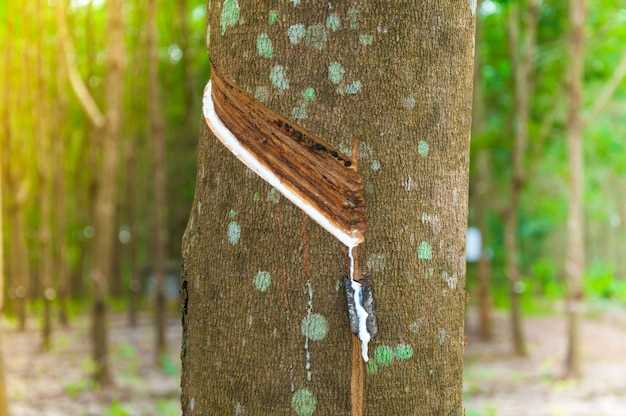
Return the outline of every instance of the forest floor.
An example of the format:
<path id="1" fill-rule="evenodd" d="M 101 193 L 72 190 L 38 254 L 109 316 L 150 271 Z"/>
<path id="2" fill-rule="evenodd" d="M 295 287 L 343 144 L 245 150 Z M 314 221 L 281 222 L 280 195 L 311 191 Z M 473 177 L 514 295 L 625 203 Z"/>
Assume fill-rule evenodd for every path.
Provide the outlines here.
<path id="1" fill-rule="evenodd" d="M 115 385 L 111 388 L 100 388 L 91 381 L 89 376 L 94 366 L 90 358 L 91 346 L 87 316 L 81 317 L 72 322 L 70 329 L 57 328 L 54 333 L 53 347 L 49 353 L 40 352 L 40 335 L 32 321 L 30 329 L 23 333 L 18 333 L 12 328 L 4 328 L 3 345 L 11 416 L 174 416 L 179 415 L 179 382 L 180 378 L 179 351 L 181 336 L 179 319 L 172 319 L 168 326 L 169 352 L 155 366 L 152 325 L 149 316 L 142 317 L 137 328 L 130 330 L 125 315 L 113 315 L 110 319 L 111 359 Z"/>
<path id="2" fill-rule="evenodd" d="M 508 318 L 500 312 L 495 317 L 495 337 L 492 343 L 480 343 L 470 332 L 474 326 L 470 320 L 466 359 L 465 388 L 467 416 L 626 416 L 626 311 L 617 308 L 609 309 L 586 313 L 582 326 L 584 377 L 578 381 L 566 381 L 561 378 L 565 344 L 565 330 L 563 317 L 559 315 L 528 317 L 525 321 L 529 350 L 528 358 L 512 357 L 508 333 Z M 89 376 L 94 364 L 89 360 L 90 344 L 87 316 L 76 319 L 70 329 L 56 329 L 52 351 L 44 354 L 40 352 L 39 332 L 33 328 L 21 334 L 5 324 L 3 346 L 12 416 L 179 416 L 179 363 L 180 323 L 177 318 L 170 321 L 168 337 L 171 352 L 158 365 L 154 365 L 152 326 L 149 316 L 143 316 L 137 329 L 129 329 L 124 315 L 114 315 L 111 319 L 111 361 L 114 368 L 115 384 L 113 388 L 102 389 L 92 383 Z"/>
<path id="3" fill-rule="evenodd" d="M 583 374 L 579 380 L 564 380 L 563 375 L 566 340 L 565 320 L 563 314 L 526 318 L 524 324 L 530 354 L 525 358 L 517 358 L 512 355 L 508 316 L 502 313 L 495 315 L 494 341 L 489 343 L 480 342 L 469 330 L 469 343 L 466 349 L 465 390 L 465 404 L 468 416 L 626 416 L 626 312 L 618 307 L 602 305 L 587 306 L 581 329 Z"/>

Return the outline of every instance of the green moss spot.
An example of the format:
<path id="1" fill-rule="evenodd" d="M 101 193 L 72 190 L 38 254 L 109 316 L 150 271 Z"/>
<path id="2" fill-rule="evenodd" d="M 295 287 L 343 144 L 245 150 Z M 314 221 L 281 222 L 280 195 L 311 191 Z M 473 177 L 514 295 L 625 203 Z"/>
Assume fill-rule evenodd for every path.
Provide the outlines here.
<path id="1" fill-rule="evenodd" d="M 302 335 L 313 341 L 319 341 L 323 340 L 326 336 L 328 331 L 328 326 L 326 318 L 320 314 L 313 314 L 306 317 L 302 320 L 301 327 L 301 331 Z"/>
<path id="2" fill-rule="evenodd" d="M 361 92 L 362 86 L 361 81 L 357 80 L 349 84 L 345 87 L 345 93 L 351 95 L 355 95 Z"/>
<path id="3" fill-rule="evenodd" d="M 343 67 L 340 63 L 334 62 L 328 65 L 328 77 L 331 82 L 335 84 L 339 84 L 343 79 L 343 77 L 345 73 L 345 71 Z"/>
<path id="4" fill-rule="evenodd" d="M 420 140 L 418 144 L 418 153 L 423 157 L 427 157 L 429 153 L 429 144 L 424 140 Z"/>
<path id="5" fill-rule="evenodd" d="M 370 169 L 374 172 L 378 172 L 381 168 L 381 165 L 379 160 L 373 160 L 370 165 Z"/>
<path id="6" fill-rule="evenodd" d="M 418 258 L 419 260 L 428 261 L 432 259 L 432 248 L 430 244 L 426 241 L 421 241 L 418 247 L 417 252 Z"/>
<path id="7" fill-rule="evenodd" d="M 408 110 L 412 110 L 415 108 L 416 104 L 416 100 L 414 96 L 407 96 L 409 97 L 405 97 L 403 101 L 403 107 Z"/>
<path id="8" fill-rule="evenodd" d="M 307 119 L 307 111 L 305 105 L 301 104 L 302 105 L 297 106 L 292 109 L 292 117 L 297 120 Z"/>
<path id="9" fill-rule="evenodd" d="M 280 194 L 278 190 L 274 188 L 272 188 L 268 193 L 267 197 L 267 201 L 273 203 L 273 204 L 277 204 L 280 200 L 281 195 Z"/>
<path id="10" fill-rule="evenodd" d="M 309 87 L 305 89 L 302 94 L 303 97 L 306 102 L 311 102 L 315 100 L 316 98 L 316 92 L 314 88 L 313 87 Z"/>
<path id="11" fill-rule="evenodd" d="M 359 41 L 362 45 L 367 46 L 371 46 L 373 42 L 373 35 L 367 34 L 361 34 L 359 37 Z"/>
<path id="12" fill-rule="evenodd" d="M 268 35 L 266 33 L 262 33 L 257 36 L 256 45 L 258 55 L 267 59 L 271 59 L 273 55 L 273 51 L 272 42 Z"/>
<path id="13" fill-rule="evenodd" d="M 270 10 L 268 17 L 268 22 L 270 26 L 275 24 L 278 21 L 279 17 L 279 12 L 276 10 Z"/>
<path id="14" fill-rule="evenodd" d="M 278 90 L 284 91 L 289 88 L 289 82 L 285 74 L 285 70 L 283 66 L 279 65 L 275 65 L 272 69 L 270 75 L 270 79 L 275 88 L 280 89 Z"/>
<path id="15" fill-rule="evenodd" d="M 305 388 L 298 389 L 293 395 L 291 403 L 292 407 L 298 416 L 312 416 L 316 409 L 317 404 L 317 400 L 314 394 L 309 390 Z"/>
<path id="16" fill-rule="evenodd" d="M 255 92 L 254 94 L 256 99 L 261 102 L 266 103 L 268 102 L 270 93 L 269 88 L 266 86 L 260 86 L 256 87 Z"/>
<path id="17" fill-rule="evenodd" d="M 395 347 L 395 356 L 398 360 L 402 361 L 406 361 L 412 358 L 413 354 L 413 348 L 408 344 L 400 344 Z"/>
<path id="18" fill-rule="evenodd" d="M 320 50 L 324 48 L 327 40 L 327 36 L 325 28 L 320 24 L 315 24 L 310 26 L 306 29 L 305 40 L 305 44 L 309 47 Z"/>
<path id="19" fill-rule="evenodd" d="M 305 32 L 305 26 L 302 24 L 294 24 L 289 27 L 287 31 L 288 36 L 291 44 L 299 44 L 302 39 L 303 39 Z"/>
<path id="20" fill-rule="evenodd" d="M 255 192 L 253 196 L 253 200 L 256 202 L 259 202 L 261 198 L 260 192 L 256 191 L 258 192 Z"/>
<path id="21" fill-rule="evenodd" d="M 348 15 L 348 19 L 350 23 L 350 28 L 354 30 L 358 29 L 359 25 L 359 17 L 360 13 L 358 9 L 354 6 L 349 9 L 347 13 Z"/>
<path id="22" fill-rule="evenodd" d="M 292 3 L 294 7 L 296 7 L 300 5 L 301 1 L 302 0 L 290 0 Z"/>
<path id="23" fill-rule="evenodd" d="M 374 359 L 378 365 L 383 366 L 390 366 L 394 359 L 394 353 L 393 349 L 389 346 L 385 345 L 380 345 L 375 349 L 374 354 Z"/>
<path id="24" fill-rule="evenodd" d="M 236 210 L 232 209 L 230 209 L 228 215 L 228 216 L 230 219 L 234 219 L 237 216 L 238 212 Z"/>
<path id="25" fill-rule="evenodd" d="M 241 229 L 239 224 L 235 221 L 231 221 L 228 225 L 227 232 L 228 240 L 231 245 L 237 245 L 240 239 Z"/>
<path id="26" fill-rule="evenodd" d="M 367 364 L 367 372 L 369 375 L 373 375 L 377 374 L 379 370 L 378 366 L 374 360 L 370 360 Z"/>
<path id="27" fill-rule="evenodd" d="M 259 271 L 256 275 L 254 279 L 254 284 L 257 290 L 262 291 L 260 292 L 265 292 L 268 290 L 271 285 L 272 281 L 270 273 L 266 271 Z"/>
<path id="28" fill-rule="evenodd" d="M 341 20 L 338 14 L 334 13 L 328 16 L 326 20 L 326 27 L 334 32 L 338 31 L 341 27 Z"/>
<path id="29" fill-rule="evenodd" d="M 224 35 L 228 27 L 235 26 L 239 20 L 240 14 L 240 10 L 239 5 L 237 0 L 224 0 L 221 13 L 220 22 L 221 34 Z"/>

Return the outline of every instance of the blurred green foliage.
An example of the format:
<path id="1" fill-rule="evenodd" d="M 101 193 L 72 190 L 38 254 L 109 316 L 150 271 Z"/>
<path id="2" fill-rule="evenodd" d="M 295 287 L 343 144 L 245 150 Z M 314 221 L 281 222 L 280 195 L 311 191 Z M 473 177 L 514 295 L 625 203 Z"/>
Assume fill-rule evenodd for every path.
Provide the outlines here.
<path id="1" fill-rule="evenodd" d="M 541 2 L 537 40 L 538 46 L 533 74 L 535 86 L 531 96 L 531 112 L 529 146 L 526 161 L 528 180 L 520 208 L 518 237 L 521 249 L 520 258 L 523 277 L 523 306 L 526 312 L 539 313 L 550 309 L 546 303 L 563 297 L 567 209 L 568 156 L 565 136 L 567 53 L 568 19 L 567 0 L 547 0 Z M 626 122 L 626 81 L 622 80 L 609 103 L 600 114 L 587 122 L 584 135 L 585 181 L 585 221 L 587 262 L 584 291 L 590 299 L 604 298 L 626 303 Z M 525 0 L 483 0 L 480 14 L 481 29 L 477 48 L 481 69 L 479 77 L 483 110 L 480 130 L 472 137 L 472 156 L 482 149 L 488 150 L 490 163 L 489 200 L 486 207 L 477 205 L 474 198 L 470 205 L 470 226 L 478 209 L 486 210 L 488 229 L 484 239 L 492 267 L 492 281 L 495 304 L 500 307 L 508 307 L 508 282 L 506 277 L 503 232 L 503 215 L 510 193 L 513 133 L 514 95 L 507 17 L 510 4 L 516 2 L 524 6 Z M 590 3 L 587 25 L 584 97 L 584 116 L 589 118 L 590 110 L 626 52 L 626 5 L 621 0 L 601 0 Z M 467 282 L 471 288 L 475 283 L 476 267 L 470 264 Z M 541 132 L 549 117 L 554 120 L 548 134 L 542 138 Z M 472 186 L 476 180 L 475 167 L 472 163 Z"/>

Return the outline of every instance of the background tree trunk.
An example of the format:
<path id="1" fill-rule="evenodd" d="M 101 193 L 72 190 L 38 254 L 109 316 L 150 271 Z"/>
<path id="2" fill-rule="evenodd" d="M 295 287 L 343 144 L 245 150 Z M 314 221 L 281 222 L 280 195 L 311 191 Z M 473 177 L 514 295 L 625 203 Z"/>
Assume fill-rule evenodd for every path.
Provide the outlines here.
<path id="1" fill-rule="evenodd" d="M 285 2 L 271 10 L 262 2 L 214 1 L 210 11 L 212 70 L 229 77 L 260 100 L 348 153 L 354 137 L 360 138 L 359 164 L 366 183 L 369 229 L 362 253 L 363 264 L 373 273 L 380 332 L 372 344 L 365 392 L 365 415 L 462 415 L 463 328 L 465 267 L 464 242 L 467 209 L 468 161 L 472 97 L 474 13 L 469 2 L 427 0 L 418 7 L 400 8 L 396 2 L 382 1 L 352 5 L 341 3 L 329 11 L 327 1 Z M 182 405 L 185 415 L 223 414 L 250 415 L 350 415 L 351 407 L 352 341 L 341 280 L 347 273 L 346 248 L 311 221 L 302 226 L 302 213 L 247 169 L 213 137 L 206 133 L 200 143 L 195 199 L 184 240 Z"/>
<path id="2" fill-rule="evenodd" d="M 506 269 L 510 284 L 510 297 L 511 301 L 510 314 L 513 347 L 515 354 L 522 356 L 527 355 L 527 350 L 522 321 L 520 298 L 522 288 L 519 253 L 518 232 L 519 209 L 521 194 L 525 185 L 525 166 L 526 152 L 528 145 L 528 130 L 530 106 L 529 101 L 533 86 L 532 75 L 534 64 L 535 44 L 538 8 L 537 0 L 529 0 L 524 16 L 525 24 L 525 34 L 523 42 L 520 46 L 519 31 L 519 13 L 517 5 L 511 5 L 509 31 L 511 45 L 512 63 L 515 80 L 515 109 L 514 126 L 515 136 L 512 153 L 513 170 L 512 177 L 510 203 L 505 216 L 505 231 Z"/>
<path id="3" fill-rule="evenodd" d="M 488 209 L 490 178 L 490 167 L 488 150 L 480 147 L 476 159 L 475 199 L 476 203 L 475 219 L 482 238 L 481 256 L 478 262 L 477 295 L 478 299 L 479 335 L 482 340 L 487 341 L 492 338 L 492 318 L 490 288 L 491 273 L 490 260 L 486 252 L 488 237 L 487 215 Z M 480 17 L 477 13 L 476 22 L 476 47 L 474 63 L 474 80 L 472 118 L 472 139 L 475 144 L 480 138 L 484 125 L 483 102 L 481 80 L 481 63 L 479 49 L 481 30 Z M 478 0 L 476 6 L 480 10 L 482 1 Z"/>
<path id="4" fill-rule="evenodd" d="M 10 89 L 6 86 L 11 85 L 12 55 L 12 46 L 11 37 L 6 36 L 6 41 L 3 45 L 4 49 L 4 60 L 3 64 L 4 68 L 3 104 L 2 121 L 2 136 L 0 136 L 0 312 L 4 311 L 4 298 L 6 277 L 5 271 L 4 230 L 4 176 L 6 159 L 4 154 L 8 146 L 8 142 L 11 135 L 11 100 Z M 0 416 L 8 416 L 9 412 L 7 394 L 7 387 L 5 374 L 2 329 L 0 331 Z M 6 4 L 6 26 L 8 33 L 12 33 L 12 12 L 8 0 Z"/>
<path id="5" fill-rule="evenodd" d="M 49 116 L 52 107 L 46 98 L 39 100 L 36 122 L 40 153 L 39 157 L 41 185 L 41 225 L 40 234 L 42 250 L 42 264 L 40 273 L 41 285 L 43 293 L 42 342 L 42 349 L 46 351 L 50 350 L 52 339 L 52 303 L 55 297 L 55 290 L 53 284 L 54 262 L 54 249 L 52 239 L 52 233 L 53 225 L 52 221 L 53 197 L 53 166 L 52 153 L 53 145 L 48 128 Z M 39 31 L 36 41 L 36 51 L 37 85 L 38 97 L 48 97 L 47 91 L 47 81 L 42 62 L 43 58 L 42 40 L 43 34 Z M 42 14 L 47 6 L 42 0 L 36 0 L 35 13 L 36 27 L 43 28 Z"/>
<path id="6" fill-rule="evenodd" d="M 149 65 L 148 69 L 149 77 L 149 97 L 148 104 L 150 133 L 153 151 L 154 220 L 154 241 L 153 270 L 155 281 L 155 336 L 156 356 L 157 362 L 165 352 L 167 347 L 166 334 L 166 302 L 164 290 L 164 285 L 166 274 L 165 265 L 167 253 L 167 231 L 166 210 L 167 206 L 166 191 L 165 132 L 160 107 L 159 59 L 158 48 L 157 14 L 158 8 L 156 0 L 149 0 L 147 9 L 148 15 L 147 19 L 148 33 L 147 39 L 148 43 Z"/>
<path id="7" fill-rule="evenodd" d="M 92 276 L 94 284 L 94 299 L 92 323 L 93 359 L 96 364 L 95 379 L 102 384 L 110 384 L 112 380 L 108 354 L 108 337 L 107 306 L 108 284 L 112 274 L 113 247 L 115 235 L 115 212 L 117 197 L 116 190 L 120 140 L 123 97 L 124 36 L 122 10 L 123 5 L 121 0 L 108 0 L 107 5 L 108 20 L 107 59 L 108 72 L 106 83 L 106 97 L 107 105 L 105 131 L 102 140 L 102 156 L 95 208 L 95 234 Z"/>
<path id="8" fill-rule="evenodd" d="M 567 125 L 567 136 L 569 155 L 569 195 L 568 238 L 566 259 L 567 309 L 567 341 L 566 374 L 575 377 L 580 375 L 581 369 L 579 317 L 582 298 L 582 282 L 585 265 L 584 232 L 583 196 L 584 188 L 584 165 L 582 139 L 583 125 L 581 112 L 582 106 L 582 88 L 584 69 L 584 41 L 586 10 L 586 0 L 570 0 L 569 4 L 570 12 L 570 26 L 569 47 L 570 51 L 568 96 L 569 106 Z"/>

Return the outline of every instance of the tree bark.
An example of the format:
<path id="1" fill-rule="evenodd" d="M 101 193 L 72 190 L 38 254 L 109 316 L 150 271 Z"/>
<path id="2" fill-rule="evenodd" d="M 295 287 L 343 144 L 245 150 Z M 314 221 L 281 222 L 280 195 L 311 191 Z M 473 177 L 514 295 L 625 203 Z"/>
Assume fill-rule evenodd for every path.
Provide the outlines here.
<path id="1" fill-rule="evenodd" d="M 464 237 L 466 228 L 469 143 L 471 118 L 474 24 L 472 2 L 424 1 L 417 7 L 400 8 L 396 2 L 385 1 L 337 4 L 331 11 L 323 0 L 285 2 L 271 9 L 264 2 L 215 1 L 210 9 L 210 54 L 215 69 L 274 110 L 321 137 L 348 155 L 353 138 L 360 138 L 359 164 L 365 181 L 369 230 L 359 254 L 372 275 L 380 333 L 373 343 L 365 377 L 364 412 L 369 415 L 462 415 L 462 399 L 464 286 L 465 278 Z M 252 173 L 207 132 L 200 142 L 195 199 L 183 243 L 184 270 L 183 292 L 182 403 L 184 415 L 222 414 L 251 415 L 356 415 L 351 394 L 353 374 L 352 339 L 341 282 L 348 268 L 346 248 L 311 221 L 303 228 L 301 212 Z"/>
<path id="2" fill-rule="evenodd" d="M 582 90 L 585 53 L 584 49 L 585 37 L 586 0 L 570 0 L 569 5 L 570 28 L 569 45 L 569 71 L 567 137 L 569 156 L 569 200 L 567 252 L 565 265 L 567 288 L 567 338 L 566 375 L 576 377 L 580 375 L 581 371 L 579 314 L 583 296 L 582 287 L 582 282 L 585 265 L 584 230 L 583 196 L 584 186 L 584 163 L 582 141 L 583 128 L 582 111 Z"/>
<path id="3" fill-rule="evenodd" d="M 519 261 L 518 222 L 520 199 L 526 182 L 525 167 L 526 152 L 528 145 L 528 130 L 530 106 L 529 101 L 533 86 L 532 75 L 534 64 L 535 44 L 538 8 L 538 0 L 530 0 L 527 7 L 524 17 L 526 23 L 523 43 L 520 46 L 519 31 L 519 13 L 517 5 L 511 5 L 509 28 L 512 58 L 512 64 L 515 80 L 515 110 L 514 125 L 515 137 L 512 152 L 513 170 L 512 174 L 510 204 L 507 209 L 505 216 L 505 232 L 506 268 L 510 286 L 510 295 L 511 303 L 510 308 L 511 330 L 514 353 L 520 356 L 527 356 L 527 350 L 521 314 L 520 295 L 522 291 L 521 273 Z"/>
<path id="4" fill-rule="evenodd" d="M 109 281 L 112 273 L 113 247 L 115 235 L 115 212 L 117 197 L 116 190 L 122 115 L 123 95 L 124 49 L 124 30 L 122 13 L 123 5 L 121 0 L 109 0 L 107 4 L 108 23 L 107 58 L 106 100 L 107 104 L 105 129 L 102 141 L 102 161 L 99 174 L 99 184 L 96 195 L 95 216 L 95 236 L 92 263 L 92 275 L 94 286 L 94 298 L 92 323 L 93 358 L 96 365 L 95 380 L 104 385 L 112 383 L 108 352 L 108 311 L 107 300 Z"/>
<path id="5" fill-rule="evenodd" d="M 167 350 L 166 331 L 166 302 L 164 290 L 164 284 L 166 271 L 165 267 L 167 252 L 167 230 L 166 211 L 167 207 L 166 188 L 165 132 L 160 106 L 159 62 L 158 45 L 158 32 L 156 19 L 158 8 L 156 0 L 149 0 L 147 9 L 148 15 L 147 19 L 148 31 L 147 41 L 148 45 L 149 61 L 148 73 L 149 81 L 149 95 L 148 106 L 150 130 L 153 152 L 154 220 L 154 241 L 153 270 L 155 281 L 155 348 L 157 362 Z"/>

